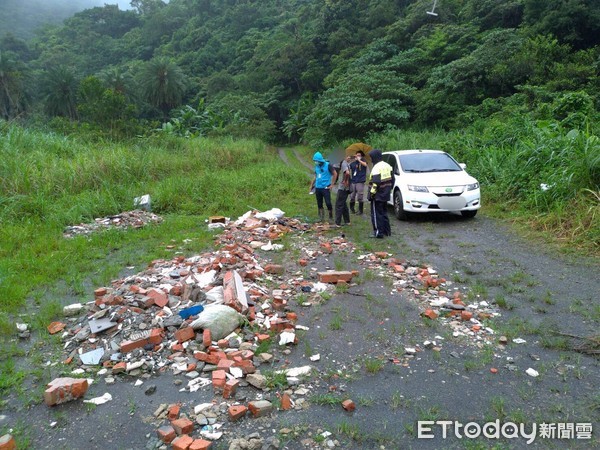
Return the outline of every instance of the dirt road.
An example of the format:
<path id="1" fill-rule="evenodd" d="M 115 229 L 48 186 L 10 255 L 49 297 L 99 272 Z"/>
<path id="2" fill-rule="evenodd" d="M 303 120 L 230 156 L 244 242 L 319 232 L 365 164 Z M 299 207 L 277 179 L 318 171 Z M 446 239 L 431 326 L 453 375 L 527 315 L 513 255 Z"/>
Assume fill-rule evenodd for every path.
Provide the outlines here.
<path id="1" fill-rule="evenodd" d="M 483 214 L 469 221 L 453 214 L 398 223 L 394 218 L 392 239 L 368 240 L 368 217 L 353 217 L 353 226 L 291 237 L 283 254 L 273 254 L 272 259 L 286 262 L 285 280 L 297 273 L 312 278 L 318 270 L 359 270 L 358 283 L 331 291 L 333 295 L 299 294 L 289 307 L 299 315 L 298 323 L 308 327 L 295 347 L 271 347 L 274 358 L 271 367 L 260 366 L 263 373 L 283 367 L 312 365 L 314 374 L 289 390 L 299 409 L 275 412 L 259 419 L 247 418 L 223 425 L 224 435 L 213 448 L 228 448 L 232 439 L 258 435 L 266 448 L 488 448 L 498 444 L 503 448 L 524 448 L 526 438 L 459 438 L 452 430 L 444 440 L 441 425 L 432 425 L 432 439 L 420 439 L 418 421 L 494 422 L 523 424 L 528 432 L 537 424 L 537 437 L 529 448 L 591 448 L 600 444 L 600 374 L 598 358 L 572 351 L 573 339 L 551 334 L 554 330 L 580 336 L 598 335 L 600 320 L 600 272 L 598 261 L 584 258 L 569 260 L 537 243 L 525 241 L 507 227 Z M 155 410 L 162 404 L 182 403 L 182 412 L 204 402 L 220 401 L 209 387 L 194 393 L 181 391 L 187 379 L 169 372 L 142 379 L 143 386 L 134 386 L 138 378 L 124 376 L 109 386 L 101 376 L 96 377 L 85 398 L 111 393 L 113 401 L 95 408 L 76 401 L 50 408 L 39 402 L 40 388 L 31 386 L 31 398 L 8 398 L 0 426 L 13 429 L 24 449 L 130 449 L 157 448 Z M 433 320 L 421 316 L 431 298 L 438 298 L 440 288 L 449 294 L 459 291 L 466 304 L 500 314 L 483 322 L 483 329 L 464 334 L 441 316 Z M 413 276 L 405 286 L 390 271 L 390 261 L 404 261 L 407 268 L 427 268 L 447 282 L 429 295 Z M 334 246 L 331 255 L 319 255 L 305 268 L 294 265 L 300 252 L 314 243 L 318 233 L 334 242 L 343 235 L 354 247 L 353 251 Z M 236 399 L 244 403 L 259 396 L 273 400 L 286 389 L 282 387 L 260 392 L 248 385 L 241 387 Z M 563 438 L 545 439 L 539 433 L 543 422 L 550 424 L 566 423 Z M 352 412 L 344 411 L 339 402 L 352 398 L 357 408 Z M 312 306 L 300 306 L 303 300 L 313 298 Z M 500 336 L 508 337 L 508 345 L 500 345 Z M 526 374 L 528 368 L 538 372 L 536 378 Z M 372 256 L 377 252 L 386 252 L 387 256 Z M 319 354 L 319 361 L 308 358 Z M 59 362 L 49 357 L 50 365 Z"/>

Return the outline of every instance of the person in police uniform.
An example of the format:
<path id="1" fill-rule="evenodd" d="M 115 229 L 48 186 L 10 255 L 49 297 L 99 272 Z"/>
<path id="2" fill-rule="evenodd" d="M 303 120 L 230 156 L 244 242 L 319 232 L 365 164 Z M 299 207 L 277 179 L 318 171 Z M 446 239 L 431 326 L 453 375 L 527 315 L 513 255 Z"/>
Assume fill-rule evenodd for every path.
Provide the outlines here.
<path id="1" fill-rule="evenodd" d="M 373 164 L 369 179 L 369 184 L 368 199 L 371 204 L 371 220 L 373 228 L 373 237 L 381 239 L 385 236 L 391 236 L 391 229 L 387 211 L 387 203 L 394 186 L 393 168 L 387 163 L 382 160 L 382 152 L 378 149 L 374 149 L 369 154 Z"/>

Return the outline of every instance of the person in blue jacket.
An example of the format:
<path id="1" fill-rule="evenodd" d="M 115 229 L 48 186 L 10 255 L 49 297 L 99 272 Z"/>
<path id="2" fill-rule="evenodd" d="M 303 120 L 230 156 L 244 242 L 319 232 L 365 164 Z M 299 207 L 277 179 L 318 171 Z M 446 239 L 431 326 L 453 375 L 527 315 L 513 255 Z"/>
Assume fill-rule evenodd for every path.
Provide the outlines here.
<path id="1" fill-rule="evenodd" d="M 315 172 L 310 187 L 311 193 L 314 188 L 315 195 L 317 202 L 319 219 L 322 223 L 324 220 L 324 215 L 323 200 L 325 204 L 328 210 L 329 221 L 333 221 L 333 210 L 331 200 L 331 191 L 334 181 L 337 176 L 337 172 L 329 162 L 330 161 L 325 160 L 321 152 L 316 151 L 313 156 L 313 160 L 315 163 Z"/>

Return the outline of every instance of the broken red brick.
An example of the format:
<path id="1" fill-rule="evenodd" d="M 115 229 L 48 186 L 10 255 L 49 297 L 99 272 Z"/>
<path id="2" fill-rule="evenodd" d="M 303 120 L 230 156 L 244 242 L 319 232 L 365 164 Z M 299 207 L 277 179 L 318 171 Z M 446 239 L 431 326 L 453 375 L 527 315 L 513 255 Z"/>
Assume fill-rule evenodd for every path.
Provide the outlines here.
<path id="1" fill-rule="evenodd" d="M 177 438 L 172 442 L 172 446 L 173 450 L 188 450 L 192 443 L 193 443 L 194 439 L 187 435 L 182 435 Z"/>
<path id="2" fill-rule="evenodd" d="M 161 307 L 161 308 L 167 305 L 168 303 L 168 298 L 167 294 L 163 291 L 155 288 L 150 288 L 147 293 L 147 296 L 152 298 L 157 306 Z"/>
<path id="3" fill-rule="evenodd" d="M 48 406 L 52 406 L 70 401 L 82 397 L 86 392 L 88 388 L 88 383 L 87 379 L 78 379 L 66 377 L 62 378 L 57 378 L 48 384 L 44 394 L 44 401 Z"/>
<path id="4" fill-rule="evenodd" d="M 51 322 L 47 327 L 49 333 L 53 335 L 61 331 L 65 328 L 66 324 L 61 322 Z"/>
<path id="5" fill-rule="evenodd" d="M 212 442 L 207 440 L 201 439 L 195 439 L 192 443 L 188 448 L 188 450 L 207 450 L 211 447 L 212 443 Z"/>
<path id="6" fill-rule="evenodd" d="M 388 257 L 388 253 L 386 252 L 375 252 L 374 255 L 380 259 L 384 259 Z"/>
<path id="7" fill-rule="evenodd" d="M 334 284 L 340 281 L 350 282 L 353 277 L 353 272 L 345 271 L 329 271 L 325 272 L 319 272 L 318 275 L 319 281 L 323 283 L 332 283 Z"/>
<path id="8" fill-rule="evenodd" d="M 301 259 L 298 261 L 299 265 L 303 267 L 308 265 L 308 260 L 304 259 Z"/>
<path id="9" fill-rule="evenodd" d="M 0 437 L 0 450 L 17 450 L 16 441 L 14 438 L 11 434 L 6 434 Z"/>
<path id="10" fill-rule="evenodd" d="M 242 405 L 236 405 L 228 407 L 228 411 L 229 417 L 231 421 L 235 421 L 239 419 L 245 415 L 248 409 L 246 406 Z"/>
<path id="11" fill-rule="evenodd" d="M 95 297 L 101 297 L 107 294 L 107 288 L 103 287 L 99 287 L 101 288 L 97 288 L 94 292 Z"/>
<path id="12" fill-rule="evenodd" d="M 258 334 L 257 337 L 258 342 L 261 343 L 270 339 L 270 335 L 266 334 Z"/>
<path id="13" fill-rule="evenodd" d="M 464 321 L 470 321 L 473 315 L 473 313 L 469 311 L 462 311 L 461 314 L 461 319 Z"/>
<path id="14" fill-rule="evenodd" d="M 227 372 L 230 370 L 228 369 L 234 365 L 234 362 L 235 361 L 224 358 L 222 359 L 220 359 L 217 364 L 217 369 L 221 369 Z"/>
<path id="15" fill-rule="evenodd" d="M 212 373 L 212 379 L 213 387 L 216 389 L 223 389 L 225 386 L 227 378 L 226 376 L 226 372 L 223 370 L 214 370 Z"/>
<path id="16" fill-rule="evenodd" d="M 236 392 L 237 388 L 239 384 L 239 380 L 235 379 L 231 379 L 226 382 L 224 387 L 223 394 L 224 399 L 228 399 L 234 396 Z"/>
<path id="17" fill-rule="evenodd" d="M 196 334 L 194 329 L 190 327 L 186 327 L 180 329 L 175 332 L 175 337 L 178 341 L 180 343 L 190 340 L 195 338 L 195 334 Z"/>
<path id="18" fill-rule="evenodd" d="M 355 404 L 352 400 L 348 399 L 342 402 L 342 406 L 346 411 L 350 411 L 350 412 L 355 410 Z"/>
<path id="19" fill-rule="evenodd" d="M 284 273 L 285 269 L 282 265 L 271 264 L 267 264 L 264 268 L 264 272 L 271 274 L 276 274 L 280 275 Z"/>
<path id="20" fill-rule="evenodd" d="M 169 406 L 169 407 L 167 415 L 167 418 L 172 421 L 177 419 L 179 417 L 181 405 L 179 404 L 173 404 Z"/>
<path id="21" fill-rule="evenodd" d="M 210 329 L 209 330 L 208 328 L 203 330 L 203 345 L 207 348 L 211 346 L 212 342 L 212 337 Z"/>
<path id="22" fill-rule="evenodd" d="M 490 368 L 490 372 L 494 374 L 498 373 L 498 369 L 496 368 Z"/>
<path id="23" fill-rule="evenodd" d="M 290 410 L 292 407 L 292 402 L 290 397 L 289 394 L 285 393 L 284 393 L 281 398 L 281 409 L 286 410 Z"/>
<path id="24" fill-rule="evenodd" d="M 117 362 L 112 368 L 112 373 L 114 374 L 121 373 L 126 371 L 127 363 L 125 362 Z"/>
<path id="25" fill-rule="evenodd" d="M 433 320 L 437 318 L 438 316 L 438 314 L 434 311 L 432 309 L 428 309 L 422 313 L 422 316 Z"/>
<path id="26" fill-rule="evenodd" d="M 121 353 L 127 353 L 133 350 L 144 346 L 150 344 L 156 345 L 162 342 L 162 328 L 154 328 L 148 333 L 144 333 L 139 339 L 135 340 L 122 341 L 120 348 Z"/>
<path id="27" fill-rule="evenodd" d="M 218 347 L 222 348 L 224 349 L 229 347 L 229 341 L 225 339 L 220 339 L 217 343 Z"/>
<path id="28" fill-rule="evenodd" d="M 172 426 L 168 425 L 166 425 L 157 429 L 157 435 L 160 440 L 165 443 L 168 444 L 174 440 L 176 436 L 176 434 L 175 430 Z"/>
<path id="29" fill-rule="evenodd" d="M 190 420 L 186 418 L 181 418 L 171 421 L 171 425 L 174 429 L 178 436 L 179 435 L 188 434 L 192 432 L 194 427 L 194 423 Z"/>

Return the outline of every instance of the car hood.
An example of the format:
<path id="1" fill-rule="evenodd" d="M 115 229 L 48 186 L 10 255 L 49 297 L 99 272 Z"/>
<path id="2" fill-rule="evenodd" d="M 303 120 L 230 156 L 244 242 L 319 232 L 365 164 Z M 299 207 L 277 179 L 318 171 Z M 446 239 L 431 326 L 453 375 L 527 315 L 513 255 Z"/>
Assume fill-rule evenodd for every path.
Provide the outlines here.
<path id="1" fill-rule="evenodd" d="M 469 184 L 477 183 L 477 180 L 464 171 L 459 172 L 442 172 L 420 173 L 406 173 L 400 176 L 400 183 L 406 184 L 435 187 L 458 186 L 463 186 Z"/>

